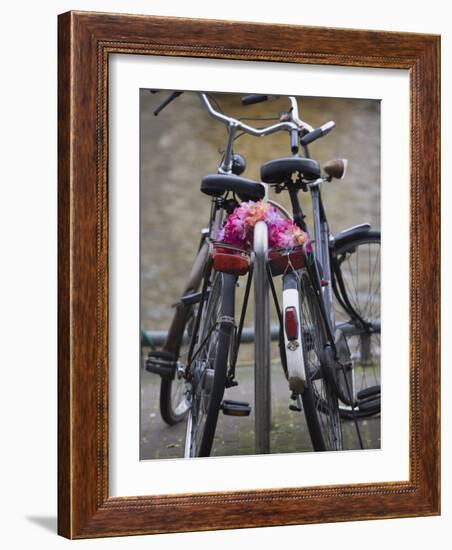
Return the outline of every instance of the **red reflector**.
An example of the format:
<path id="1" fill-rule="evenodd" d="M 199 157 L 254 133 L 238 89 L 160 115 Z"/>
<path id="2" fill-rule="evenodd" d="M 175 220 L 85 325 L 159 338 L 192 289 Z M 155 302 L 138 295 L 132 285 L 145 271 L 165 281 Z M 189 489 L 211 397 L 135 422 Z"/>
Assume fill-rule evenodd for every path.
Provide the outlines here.
<path id="1" fill-rule="evenodd" d="M 243 275 L 247 273 L 250 263 L 249 255 L 232 250 L 221 248 L 215 248 L 212 252 L 213 266 L 216 271 L 219 271 L 237 275 Z"/>
<path id="2" fill-rule="evenodd" d="M 269 263 L 273 277 L 281 274 L 288 270 L 290 271 L 294 269 L 296 270 L 305 267 L 306 263 L 306 259 L 303 247 L 303 245 L 299 245 L 290 251 L 286 249 L 274 249 L 269 251 Z"/>
<path id="3" fill-rule="evenodd" d="M 296 340 L 298 337 L 298 326 L 297 311 L 295 307 L 291 306 L 285 309 L 285 325 L 286 333 L 288 340 Z"/>

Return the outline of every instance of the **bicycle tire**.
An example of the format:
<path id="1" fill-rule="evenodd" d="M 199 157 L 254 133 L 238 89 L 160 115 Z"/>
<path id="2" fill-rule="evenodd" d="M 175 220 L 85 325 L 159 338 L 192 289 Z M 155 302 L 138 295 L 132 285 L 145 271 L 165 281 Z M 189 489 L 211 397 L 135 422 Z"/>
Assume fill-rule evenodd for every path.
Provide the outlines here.
<path id="1" fill-rule="evenodd" d="M 187 363 L 189 346 L 191 339 L 198 304 L 186 305 L 179 303 L 176 307 L 172 322 L 164 345 L 163 350 L 173 355 L 175 362 L 179 361 L 181 367 L 186 367 Z M 175 372 L 175 377 L 171 379 L 161 377 L 159 403 L 161 416 L 165 423 L 172 426 L 186 418 L 189 406 L 187 398 L 185 380 Z M 182 295 L 196 293 L 199 289 L 201 283 L 203 270 L 208 257 L 208 246 L 206 241 L 202 239 Z"/>
<path id="2" fill-rule="evenodd" d="M 379 302 L 380 272 L 380 255 L 381 235 L 379 231 L 369 231 L 356 237 L 351 236 L 343 242 L 339 241 L 334 247 L 332 253 L 332 261 L 337 263 L 341 259 L 340 265 L 341 275 L 344 280 L 344 287 L 348 290 L 355 290 L 355 296 L 349 296 L 352 306 L 363 319 L 378 328 L 371 332 L 359 327 L 345 335 L 352 359 L 352 367 L 348 371 L 348 386 L 352 388 L 354 400 L 359 391 L 369 387 L 380 385 L 380 309 Z M 379 407 L 370 408 L 366 410 L 356 408 L 354 412 L 348 406 L 340 406 L 340 415 L 346 419 L 368 417 L 379 413 Z M 374 287 L 378 294 L 369 306 L 369 297 L 363 301 L 364 293 L 358 293 L 358 278 L 352 273 L 353 269 L 362 271 L 360 286 L 369 289 L 369 295 Z M 336 291 L 335 307 L 337 319 L 352 324 L 349 313 L 338 300 Z M 343 377 L 339 372 L 339 382 L 344 383 Z M 364 281 L 367 270 L 370 281 Z M 345 274 L 344 263 L 350 273 Z M 359 385 L 357 381 L 356 372 L 359 372 Z M 363 359 L 363 348 L 367 356 Z M 360 250 L 364 251 L 359 260 Z"/>
<path id="3" fill-rule="evenodd" d="M 312 444 L 315 451 L 330 451 L 342 450 L 343 442 L 338 400 L 334 384 L 331 379 L 335 370 L 335 361 L 328 353 L 328 347 L 327 331 L 315 289 L 307 269 L 298 272 L 299 277 L 300 321 L 302 336 L 301 340 L 306 373 L 306 387 L 301 395 L 303 404 L 303 408 Z"/>
<path id="4" fill-rule="evenodd" d="M 162 418 L 166 424 L 172 426 L 180 422 L 185 419 L 189 408 L 189 403 L 186 396 L 186 384 L 184 378 L 178 378 L 177 372 L 173 380 L 165 378 L 161 378 L 159 399 L 160 413 Z M 186 365 L 187 356 L 191 334 L 190 330 L 194 321 L 196 314 L 196 306 L 191 306 L 186 317 L 181 342 L 178 349 L 175 354 L 182 365 Z"/>
<path id="5" fill-rule="evenodd" d="M 194 457 L 205 457 L 210 456 L 220 409 L 225 389 L 228 361 L 228 356 L 234 331 L 234 309 L 236 276 L 224 273 L 213 272 L 209 294 L 203 307 L 202 319 L 196 339 L 195 353 L 199 354 L 193 361 L 191 369 L 191 405 L 188 414 L 185 456 Z"/>

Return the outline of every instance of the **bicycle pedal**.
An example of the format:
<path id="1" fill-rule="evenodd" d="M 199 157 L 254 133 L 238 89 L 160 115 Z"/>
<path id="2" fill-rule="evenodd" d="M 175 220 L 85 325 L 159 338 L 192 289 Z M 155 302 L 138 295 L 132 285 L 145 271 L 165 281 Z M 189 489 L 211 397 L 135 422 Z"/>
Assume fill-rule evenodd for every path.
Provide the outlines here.
<path id="1" fill-rule="evenodd" d="M 358 392 L 357 395 L 358 400 L 361 400 L 378 395 L 381 393 L 381 387 L 380 385 L 376 385 L 364 389 Z"/>
<path id="2" fill-rule="evenodd" d="M 289 410 L 296 412 L 302 412 L 303 410 L 302 398 L 300 394 L 292 392 L 290 398 L 291 400 L 296 401 L 296 404 L 289 404 Z"/>
<path id="3" fill-rule="evenodd" d="M 241 402 L 232 400 L 224 400 L 221 405 L 222 410 L 224 415 L 235 416 L 249 416 L 251 412 L 251 408 L 249 404 L 245 402 Z"/>
<path id="4" fill-rule="evenodd" d="M 148 355 L 145 366 L 146 370 L 149 372 L 160 375 L 163 378 L 170 380 L 174 380 L 177 364 L 173 354 L 168 352 L 160 351 L 151 351 Z"/>
<path id="5" fill-rule="evenodd" d="M 180 301 L 186 306 L 195 304 L 200 302 L 202 296 L 202 292 L 197 292 L 189 294 L 182 296 Z"/>

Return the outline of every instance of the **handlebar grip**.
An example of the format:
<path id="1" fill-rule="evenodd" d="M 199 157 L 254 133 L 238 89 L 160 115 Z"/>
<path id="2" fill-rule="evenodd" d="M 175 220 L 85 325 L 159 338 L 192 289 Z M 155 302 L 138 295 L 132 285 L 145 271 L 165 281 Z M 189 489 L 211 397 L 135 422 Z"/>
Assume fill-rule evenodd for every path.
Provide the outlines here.
<path id="1" fill-rule="evenodd" d="M 306 134 L 300 139 L 300 143 L 302 146 L 306 146 L 322 136 L 323 134 L 321 128 L 318 128 Z"/>
<path id="2" fill-rule="evenodd" d="M 292 130 L 291 131 L 291 150 L 292 154 L 294 154 L 298 153 L 298 129 L 294 129 Z"/>
<path id="3" fill-rule="evenodd" d="M 241 100 L 243 105 L 249 105 L 258 103 L 263 102 L 268 100 L 268 95 L 256 94 L 245 95 Z"/>
<path id="4" fill-rule="evenodd" d="M 335 126 L 335 121 L 329 121 L 320 127 L 315 129 L 312 131 L 306 134 L 300 139 L 300 143 L 302 146 L 306 146 L 319 138 L 324 136 L 328 134 Z"/>

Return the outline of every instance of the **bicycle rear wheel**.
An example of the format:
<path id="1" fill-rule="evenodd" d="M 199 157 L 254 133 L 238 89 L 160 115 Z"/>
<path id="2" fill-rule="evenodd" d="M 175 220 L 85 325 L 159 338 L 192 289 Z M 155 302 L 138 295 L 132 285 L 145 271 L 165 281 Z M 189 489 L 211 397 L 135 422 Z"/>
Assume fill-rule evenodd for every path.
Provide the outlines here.
<path id="1" fill-rule="evenodd" d="M 205 457 L 210 455 L 214 438 L 220 408 L 224 393 L 227 371 L 228 355 L 232 338 L 234 333 L 234 305 L 236 276 L 217 272 L 212 272 L 212 281 L 206 302 L 198 307 L 202 307 L 199 328 L 196 338 L 190 370 L 190 383 L 191 389 L 189 393 L 190 405 L 188 416 L 185 446 L 185 457 Z"/>
<path id="2" fill-rule="evenodd" d="M 325 323 L 321 311 L 318 298 L 307 270 L 303 269 L 299 273 L 300 321 L 301 327 L 303 352 L 306 374 L 306 386 L 301 396 L 307 424 L 314 450 L 323 451 L 341 450 L 343 446 L 341 423 L 337 396 L 332 378 L 335 372 L 336 366 L 329 347 Z"/>

